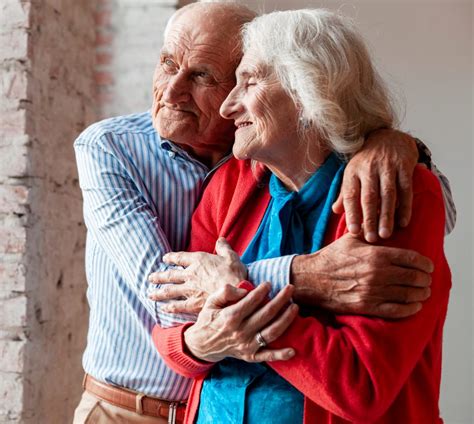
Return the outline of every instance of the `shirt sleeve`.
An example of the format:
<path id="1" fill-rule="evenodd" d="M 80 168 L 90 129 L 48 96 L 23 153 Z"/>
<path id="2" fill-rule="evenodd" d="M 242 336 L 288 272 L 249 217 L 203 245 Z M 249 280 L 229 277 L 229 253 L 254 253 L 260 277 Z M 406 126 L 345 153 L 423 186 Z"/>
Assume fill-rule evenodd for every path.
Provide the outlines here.
<path id="1" fill-rule="evenodd" d="M 170 250 L 169 242 L 161 227 L 158 216 L 151 208 L 133 181 L 122 159 L 101 145 L 99 140 L 84 140 L 79 138 L 74 145 L 83 200 L 84 219 L 88 232 L 88 237 L 92 237 L 106 253 L 129 288 L 135 292 L 139 300 L 153 317 L 164 326 L 174 325 L 189 321 L 189 317 L 162 313 L 157 303 L 148 298 L 149 286 L 157 287 L 148 283 L 148 275 L 152 272 L 166 269 L 166 265 L 162 263 L 162 256 Z"/>
<path id="2" fill-rule="evenodd" d="M 282 257 L 260 260 L 247 265 L 248 273 L 248 279 L 256 286 L 267 281 L 271 283 L 271 290 L 269 296 L 271 298 L 275 297 L 278 293 L 281 290 L 290 283 L 290 277 L 291 265 L 293 258 L 297 255 L 288 255 Z"/>
<path id="3" fill-rule="evenodd" d="M 455 226 L 457 217 L 457 213 L 456 208 L 452 194 L 450 185 L 449 181 L 445 175 L 437 168 L 435 164 L 432 164 L 431 170 L 438 179 L 441 186 L 444 203 L 446 219 L 445 224 L 445 233 L 446 235 L 450 234 L 453 230 Z"/>
<path id="4" fill-rule="evenodd" d="M 429 148 L 419 139 L 415 138 L 419 154 L 419 162 L 425 164 L 433 173 L 438 179 L 440 183 L 442 191 L 445 209 L 445 214 L 446 218 L 445 223 L 445 234 L 447 235 L 451 233 L 455 227 L 457 215 L 456 207 L 453 198 L 449 181 L 445 175 L 439 170 L 432 160 L 432 154 Z"/>

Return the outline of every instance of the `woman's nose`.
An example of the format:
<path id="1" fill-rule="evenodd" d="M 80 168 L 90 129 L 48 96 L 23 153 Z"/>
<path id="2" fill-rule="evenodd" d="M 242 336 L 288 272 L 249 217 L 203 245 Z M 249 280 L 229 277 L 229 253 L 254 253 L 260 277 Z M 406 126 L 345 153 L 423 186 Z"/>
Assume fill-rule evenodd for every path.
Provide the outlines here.
<path id="1" fill-rule="evenodd" d="M 219 111 L 221 116 L 226 119 L 235 119 L 235 117 L 241 107 L 240 106 L 236 88 L 234 88 L 229 94 L 222 104 Z"/>

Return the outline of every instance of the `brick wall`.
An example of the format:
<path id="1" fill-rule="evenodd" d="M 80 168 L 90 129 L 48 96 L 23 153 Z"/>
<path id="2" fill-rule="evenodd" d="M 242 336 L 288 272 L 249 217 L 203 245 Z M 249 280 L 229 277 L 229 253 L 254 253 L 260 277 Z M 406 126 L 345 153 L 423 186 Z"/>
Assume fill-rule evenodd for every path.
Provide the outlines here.
<path id="1" fill-rule="evenodd" d="M 87 322 L 87 306 L 85 298 L 85 279 L 83 267 L 84 231 L 72 143 L 78 133 L 95 119 L 93 70 L 95 37 L 92 0 L 45 1 L 3 0 L 0 5 L 0 311 L 0 422 L 49 423 L 69 423 L 81 390 L 80 383 L 82 376 L 80 358 L 84 347 Z"/>
<path id="2" fill-rule="evenodd" d="M 69 423 L 81 392 L 82 371 L 81 358 L 85 343 L 88 310 L 85 294 L 84 252 L 85 230 L 82 218 L 82 204 L 72 146 L 73 140 L 87 126 L 100 117 L 145 110 L 151 105 L 151 79 L 161 43 L 165 24 L 178 5 L 178 0 L 46 0 L 39 2 L 28 0 L 3 0 L 0 4 L 0 400 L 0 423 Z"/>

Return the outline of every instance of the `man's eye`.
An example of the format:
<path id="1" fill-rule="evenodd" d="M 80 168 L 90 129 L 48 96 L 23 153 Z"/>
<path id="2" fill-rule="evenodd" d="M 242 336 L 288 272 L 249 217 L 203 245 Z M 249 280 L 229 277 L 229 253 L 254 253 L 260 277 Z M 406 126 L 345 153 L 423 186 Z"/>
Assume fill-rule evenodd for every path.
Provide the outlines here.
<path id="1" fill-rule="evenodd" d="M 172 59 L 166 58 L 162 60 L 162 66 L 167 70 L 172 70 L 176 68 L 176 64 L 171 60 Z"/>
<path id="2" fill-rule="evenodd" d="M 193 73 L 194 80 L 200 83 L 208 85 L 213 85 L 217 82 L 216 81 L 211 73 L 204 71 L 197 71 Z"/>
<path id="3" fill-rule="evenodd" d="M 202 79 L 206 79 L 210 78 L 210 74 L 206 72 L 195 72 L 195 76 L 198 78 Z"/>

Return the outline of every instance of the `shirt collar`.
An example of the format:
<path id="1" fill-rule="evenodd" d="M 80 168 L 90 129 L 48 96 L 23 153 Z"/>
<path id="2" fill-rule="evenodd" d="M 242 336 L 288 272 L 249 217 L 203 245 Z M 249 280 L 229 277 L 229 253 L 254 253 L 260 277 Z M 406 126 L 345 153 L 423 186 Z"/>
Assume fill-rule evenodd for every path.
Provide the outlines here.
<path id="1" fill-rule="evenodd" d="M 226 162 L 232 157 L 231 153 L 225 156 L 221 159 L 218 162 L 211 170 L 205 165 L 197 159 L 193 157 L 187 152 L 182 148 L 173 142 L 167 139 L 162 139 L 160 136 L 160 144 L 163 150 L 167 151 L 169 156 L 173 158 L 176 156 L 178 156 L 186 160 L 197 164 L 201 167 L 206 171 L 206 180 L 222 165 Z"/>

